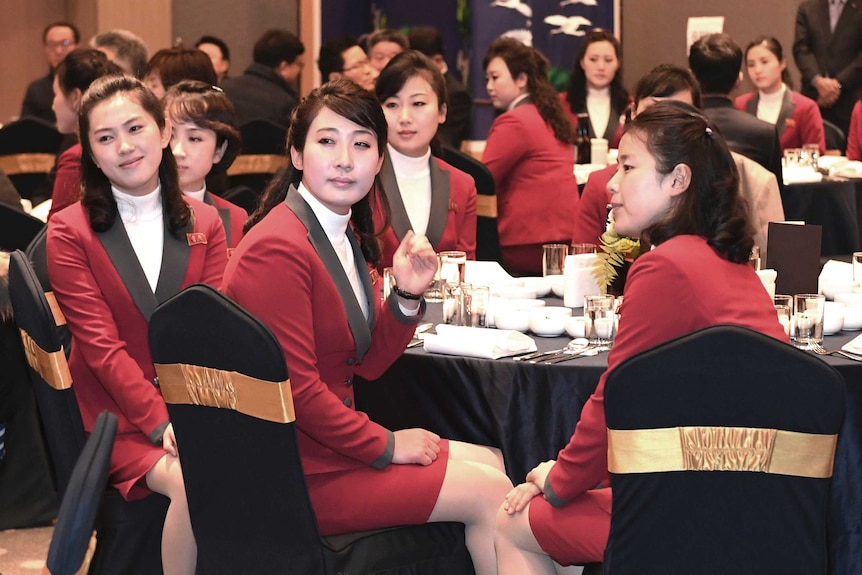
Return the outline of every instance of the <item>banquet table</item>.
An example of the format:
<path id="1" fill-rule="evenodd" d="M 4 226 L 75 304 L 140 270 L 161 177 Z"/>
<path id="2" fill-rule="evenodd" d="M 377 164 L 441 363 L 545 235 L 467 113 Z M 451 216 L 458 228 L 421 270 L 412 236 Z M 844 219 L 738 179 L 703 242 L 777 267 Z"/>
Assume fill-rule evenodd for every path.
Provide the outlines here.
<path id="1" fill-rule="evenodd" d="M 495 360 L 432 354 L 418 347 L 407 350 L 382 377 L 372 382 L 356 379 L 356 405 L 372 419 L 393 430 L 421 426 L 447 438 L 498 447 L 503 452 L 509 477 L 516 483 L 522 482 L 527 472 L 542 461 L 556 458 L 557 452 L 566 444 L 573 433 L 583 407 L 607 366 L 607 353 L 552 365 L 517 362 L 507 358 Z M 847 410 L 836 453 L 829 514 L 830 574 L 845 575 L 862 573 L 862 363 L 830 356 L 821 358 L 839 371 L 848 384 Z M 534 337 L 539 350 L 561 349 L 571 338 L 563 336 L 555 338 Z M 840 332 L 825 338 L 824 345 L 829 349 L 838 348 L 860 332 Z M 426 320 L 436 323 L 441 317 L 440 304 L 429 304 Z M 559 300 L 550 300 L 547 305 L 560 304 Z"/>
<path id="2" fill-rule="evenodd" d="M 808 224 L 822 225 L 821 256 L 849 254 L 860 249 L 860 230 L 862 230 L 862 179 L 831 178 L 818 182 L 786 184 L 781 193 L 786 221 L 803 221 Z"/>

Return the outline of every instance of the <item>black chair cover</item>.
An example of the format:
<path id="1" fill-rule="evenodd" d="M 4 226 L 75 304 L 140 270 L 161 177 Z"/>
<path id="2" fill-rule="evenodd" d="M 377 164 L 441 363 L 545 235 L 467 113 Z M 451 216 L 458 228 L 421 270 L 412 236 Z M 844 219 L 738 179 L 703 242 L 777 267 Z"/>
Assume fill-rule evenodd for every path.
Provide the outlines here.
<path id="1" fill-rule="evenodd" d="M 103 492 L 103 503 L 99 511 L 96 524 L 98 544 L 88 573 L 148 575 L 161 573 L 161 532 L 168 503 L 167 498 L 157 494 L 132 502 L 125 502 L 116 490 L 109 488 Z M 33 368 L 28 368 L 43 424 L 59 492 L 63 494 L 68 486 L 75 463 L 85 444 L 85 432 L 73 388 L 59 390 L 52 387 Z M 53 353 L 62 350 L 56 326 L 41 285 L 26 256 L 20 250 L 11 254 L 9 276 L 10 295 L 18 326 L 27 332 L 37 345 L 46 352 Z"/>
<path id="2" fill-rule="evenodd" d="M 483 163 L 449 146 L 443 148 L 442 159 L 454 167 L 472 176 L 479 195 L 488 196 L 495 196 L 495 185 L 492 174 Z M 480 216 L 477 219 L 477 260 L 502 262 L 496 218 Z"/>
<path id="3" fill-rule="evenodd" d="M 606 574 L 727 573 L 827 573 L 826 516 L 830 480 L 746 471 L 681 471 L 658 473 L 612 474 L 613 504 L 610 535 L 603 568 Z M 845 398 L 844 381 L 835 369 L 816 357 L 746 328 L 731 326 L 713 326 L 676 339 L 628 359 L 610 373 L 605 386 L 605 412 L 609 430 L 655 429 L 682 426 L 756 427 L 816 434 L 838 434 L 844 414 Z"/>
<path id="4" fill-rule="evenodd" d="M 0 249 L 7 251 L 24 250 L 37 234 L 46 227 L 44 222 L 20 210 L 4 204 L 0 204 Z"/>
<path id="5" fill-rule="evenodd" d="M 51 575 L 75 575 L 82 564 L 91 538 L 97 510 L 106 487 L 112 450 L 117 427 L 117 417 L 106 410 L 98 416 L 91 433 L 74 467 L 69 484 L 61 504 L 48 552 L 47 567 Z"/>
<path id="6" fill-rule="evenodd" d="M 472 563 L 464 545 L 463 525 L 456 523 L 438 523 L 339 536 L 321 541 L 315 516 L 309 500 L 292 423 L 273 423 L 228 409 L 168 403 L 168 407 L 180 451 L 193 526 L 199 550 L 198 570 L 209 575 L 243 573 L 361 573 L 392 574 L 473 573 Z M 150 343 L 155 364 L 183 363 L 237 372 L 259 379 L 276 382 L 287 380 L 288 374 L 280 344 L 265 325 L 211 287 L 201 284 L 192 286 L 160 305 L 150 320 Z"/>
<path id="7" fill-rule="evenodd" d="M 823 124 L 825 140 L 827 150 L 839 150 L 843 154 L 845 153 L 847 141 L 845 133 L 836 125 L 824 119 Z"/>

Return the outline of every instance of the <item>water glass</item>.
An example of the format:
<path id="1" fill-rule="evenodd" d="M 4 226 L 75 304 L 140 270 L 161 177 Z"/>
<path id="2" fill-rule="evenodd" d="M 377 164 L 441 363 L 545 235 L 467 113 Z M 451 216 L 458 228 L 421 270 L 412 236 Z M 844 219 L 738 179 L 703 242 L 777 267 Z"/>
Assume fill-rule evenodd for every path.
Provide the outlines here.
<path id="1" fill-rule="evenodd" d="M 395 279 L 392 267 L 385 267 L 383 271 L 383 280 L 381 294 L 381 298 L 384 302 L 388 299 L 391 289 L 395 284 Z"/>
<path id="2" fill-rule="evenodd" d="M 809 166 L 810 165 L 814 170 L 818 170 L 818 166 L 820 154 L 820 147 L 818 143 L 808 143 L 803 145 L 802 151 L 802 155 Z"/>
<path id="3" fill-rule="evenodd" d="M 597 344 L 606 345 L 612 343 L 616 332 L 616 316 L 614 308 L 614 301 L 615 299 L 613 295 L 588 295 L 584 297 L 584 315 L 586 319 L 587 338 L 591 344 Z"/>
<path id="4" fill-rule="evenodd" d="M 790 335 L 791 320 L 793 312 L 793 296 L 778 294 L 773 297 L 774 305 L 778 319 L 784 330 L 785 334 Z"/>
<path id="5" fill-rule="evenodd" d="M 811 344 L 820 344 L 823 340 L 823 329 L 825 305 L 825 296 L 821 294 L 795 294 L 794 299 L 794 311 L 792 333 L 796 346 L 802 349 L 811 349 Z"/>
<path id="6" fill-rule="evenodd" d="M 442 303 L 441 259 L 440 254 L 437 254 L 437 267 L 433 279 L 424 293 L 424 298 L 427 303 Z"/>
<path id="7" fill-rule="evenodd" d="M 543 276 L 555 275 L 559 275 L 563 274 L 565 258 L 569 253 L 569 244 L 543 244 L 543 258 L 542 262 Z"/>
<path id="8" fill-rule="evenodd" d="M 442 283 L 443 301 L 443 324 L 459 326 L 471 326 L 472 322 L 471 315 L 472 300 L 471 295 L 472 286 L 470 284 L 458 282 L 450 283 L 444 280 Z"/>
<path id="9" fill-rule="evenodd" d="M 749 259 L 749 263 L 753 268 L 756 272 L 761 269 L 761 254 L 759 246 L 755 245 L 752 248 Z"/>
<path id="10" fill-rule="evenodd" d="M 473 286 L 470 292 L 470 314 L 472 327 L 488 327 L 487 316 L 487 312 L 490 301 L 490 292 L 488 286 Z"/>
<path id="11" fill-rule="evenodd" d="M 569 255 L 590 254 L 598 252 L 598 248 L 596 244 L 588 243 L 576 243 L 572 244 L 569 250 Z"/>
<path id="12" fill-rule="evenodd" d="M 451 283 L 464 283 L 466 263 L 466 252 L 462 251 L 444 251 L 439 253 L 439 258 L 440 280 Z"/>

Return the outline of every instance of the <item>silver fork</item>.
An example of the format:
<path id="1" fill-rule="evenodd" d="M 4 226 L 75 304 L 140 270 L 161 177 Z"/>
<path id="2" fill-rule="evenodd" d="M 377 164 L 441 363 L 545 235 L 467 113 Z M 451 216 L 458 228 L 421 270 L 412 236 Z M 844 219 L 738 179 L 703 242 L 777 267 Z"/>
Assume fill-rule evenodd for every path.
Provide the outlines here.
<path id="1" fill-rule="evenodd" d="M 854 361 L 862 361 L 862 356 L 840 349 L 832 350 L 828 350 L 824 348 L 819 344 L 813 342 L 809 344 L 809 349 L 818 355 L 838 355 Z"/>

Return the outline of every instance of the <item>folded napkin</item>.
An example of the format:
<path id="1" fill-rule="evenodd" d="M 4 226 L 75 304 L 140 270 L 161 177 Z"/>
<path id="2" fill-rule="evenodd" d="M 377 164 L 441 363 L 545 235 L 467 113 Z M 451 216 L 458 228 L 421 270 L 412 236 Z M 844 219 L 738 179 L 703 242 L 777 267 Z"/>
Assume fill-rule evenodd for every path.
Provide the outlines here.
<path id="1" fill-rule="evenodd" d="M 475 285 L 488 285 L 513 280 L 512 276 L 507 273 L 497 261 L 479 261 L 467 260 L 465 268 L 465 282 Z"/>
<path id="2" fill-rule="evenodd" d="M 434 353 L 493 359 L 537 350 L 535 342 L 531 337 L 513 330 L 506 330 L 488 329 L 438 324 L 436 328 L 436 334 L 423 334 L 425 350 Z"/>
<path id="3" fill-rule="evenodd" d="M 853 286 L 853 271 L 851 263 L 834 260 L 828 260 L 823 266 L 818 278 L 819 293 L 833 292 L 837 293 L 851 291 Z M 836 288 L 839 292 L 835 292 Z"/>
<path id="4" fill-rule="evenodd" d="M 862 355 L 862 335 L 859 335 L 841 347 L 842 350 L 850 352 L 856 354 Z"/>
<path id="5" fill-rule="evenodd" d="M 794 167 L 784 167 L 782 175 L 785 184 L 821 182 L 823 175 L 808 166 Z"/>
<path id="6" fill-rule="evenodd" d="M 855 161 L 848 161 L 846 165 L 841 166 L 833 172 L 829 171 L 835 175 L 848 178 L 862 178 L 862 162 L 853 160 Z"/>

